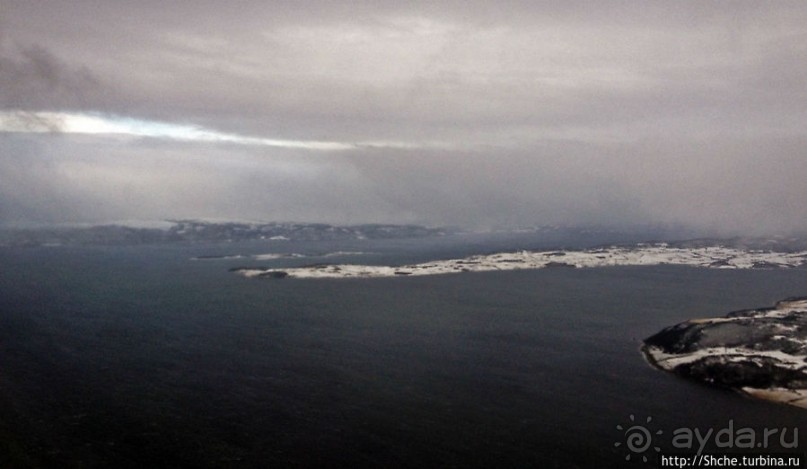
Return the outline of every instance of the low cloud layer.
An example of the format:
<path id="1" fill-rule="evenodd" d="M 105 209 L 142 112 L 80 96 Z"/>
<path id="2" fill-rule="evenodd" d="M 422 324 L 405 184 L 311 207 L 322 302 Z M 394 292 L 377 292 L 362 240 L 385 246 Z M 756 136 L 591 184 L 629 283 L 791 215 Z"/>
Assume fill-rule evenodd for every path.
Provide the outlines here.
<path id="1" fill-rule="evenodd" d="M 554 224 L 680 224 L 710 232 L 755 234 L 807 230 L 805 143 L 807 139 L 807 8 L 800 2 L 763 3 L 641 2 L 604 5 L 600 2 L 487 2 L 336 5 L 332 2 L 241 2 L 236 6 L 204 1 L 126 4 L 4 1 L 0 28 L 0 114 L 7 117 L 0 129 L 0 224 L 203 217 L 336 222 L 408 222 L 476 227 Z M 220 139 L 178 138 L 117 127 L 110 132 L 70 132 L 55 116 L 92 116 L 106 122 L 121 118 L 283 145 L 261 145 Z M 329 151 L 288 142 L 331 142 Z"/>

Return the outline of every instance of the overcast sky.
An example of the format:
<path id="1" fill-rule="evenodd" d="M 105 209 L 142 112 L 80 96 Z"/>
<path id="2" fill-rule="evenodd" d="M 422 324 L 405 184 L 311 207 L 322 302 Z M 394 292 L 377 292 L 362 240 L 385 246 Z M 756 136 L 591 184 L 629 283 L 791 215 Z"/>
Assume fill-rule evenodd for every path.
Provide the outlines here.
<path id="1" fill-rule="evenodd" d="M 54 223 L 190 217 L 347 223 L 383 222 L 480 227 L 558 224 L 678 224 L 714 232 L 759 234 L 807 229 L 807 2 L 607 1 L 449 1 L 443 2 L 223 1 L 0 0 L 0 224 Z"/>

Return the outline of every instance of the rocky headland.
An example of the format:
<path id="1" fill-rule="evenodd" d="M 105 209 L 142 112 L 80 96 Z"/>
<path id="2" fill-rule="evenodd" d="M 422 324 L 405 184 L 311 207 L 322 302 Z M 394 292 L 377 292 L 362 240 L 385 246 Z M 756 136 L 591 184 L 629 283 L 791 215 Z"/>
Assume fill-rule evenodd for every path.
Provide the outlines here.
<path id="1" fill-rule="evenodd" d="M 807 296 L 780 301 L 774 307 L 732 312 L 724 317 L 690 320 L 664 329 L 644 341 L 643 352 L 651 364 L 659 368 L 693 380 L 734 389 L 750 396 L 807 408 Z"/>

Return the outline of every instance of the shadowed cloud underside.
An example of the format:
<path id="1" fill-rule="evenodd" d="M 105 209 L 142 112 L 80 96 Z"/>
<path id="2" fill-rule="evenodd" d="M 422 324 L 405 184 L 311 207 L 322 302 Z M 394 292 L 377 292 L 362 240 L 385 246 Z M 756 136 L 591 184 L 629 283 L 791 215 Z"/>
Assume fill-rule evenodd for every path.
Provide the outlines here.
<path id="1" fill-rule="evenodd" d="M 335 223 L 395 222 L 478 227 L 553 224 L 667 224 L 720 233 L 794 232 L 807 229 L 805 136 L 807 105 L 807 9 L 802 2 L 733 2 L 731 6 L 709 2 L 530 2 L 354 3 L 240 2 L 237 7 L 210 2 L 173 2 L 169 5 L 5 0 L 0 25 L 0 221 L 3 225 L 188 217 L 320 220 Z"/>

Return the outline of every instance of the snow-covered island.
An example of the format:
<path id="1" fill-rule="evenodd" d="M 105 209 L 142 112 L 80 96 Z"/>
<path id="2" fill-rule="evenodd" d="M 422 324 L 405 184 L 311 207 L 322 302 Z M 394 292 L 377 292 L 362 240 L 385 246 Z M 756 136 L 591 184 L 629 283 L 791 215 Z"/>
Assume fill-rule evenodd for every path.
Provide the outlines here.
<path id="1" fill-rule="evenodd" d="M 383 277 L 437 275 L 467 272 L 477 272 L 565 267 L 588 268 L 615 266 L 681 265 L 709 268 L 734 269 L 765 268 L 792 268 L 807 263 L 807 251 L 793 252 L 779 252 L 760 250 L 749 250 L 720 246 L 688 248 L 672 247 L 665 243 L 652 244 L 640 244 L 628 247 L 612 247 L 584 250 L 544 251 L 524 251 L 472 256 L 460 259 L 438 260 L 419 264 L 395 266 L 381 266 L 342 264 L 318 264 L 304 267 L 263 269 L 246 267 L 234 269 L 235 273 L 248 277 L 291 278 L 374 278 Z"/>
<path id="2" fill-rule="evenodd" d="M 753 397 L 780 402 L 807 409 L 807 297 L 786 299 L 777 303 L 775 307 L 734 312 L 720 318 L 690 320 L 667 328 L 644 341 L 643 351 L 651 364 L 659 368 L 691 379 L 732 388 Z"/>

